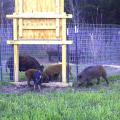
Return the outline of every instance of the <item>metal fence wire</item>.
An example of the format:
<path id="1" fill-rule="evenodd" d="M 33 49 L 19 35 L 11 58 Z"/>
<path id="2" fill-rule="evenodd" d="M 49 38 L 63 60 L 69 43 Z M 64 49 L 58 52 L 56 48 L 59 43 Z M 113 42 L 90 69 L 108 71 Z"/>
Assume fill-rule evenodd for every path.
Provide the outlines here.
<path id="1" fill-rule="evenodd" d="M 71 81 L 75 79 L 77 79 L 77 75 L 87 66 L 100 64 L 106 66 L 116 66 L 114 67 L 119 66 L 116 68 L 119 68 L 120 64 L 120 25 L 113 25 L 93 24 L 67 24 L 67 39 L 69 40 L 73 40 L 73 44 L 68 46 L 67 47 L 67 61 L 71 67 L 71 71 L 72 75 L 70 75 L 70 70 L 68 70 L 68 75 L 69 81 Z M 1 42 L 0 47 L 0 80 L 7 81 L 11 80 L 10 79 L 10 75 L 9 71 L 10 70 L 6 71 L 6 63 L 11 56 L 13 56 L 13 48 L 11 45 L 7 45 L 7 40 L 12 40 L 13 38 L 13 31 L 12 20 L 7 20 L 5 16 L 7 15 L 5 14 L 12 14 L 14 9 L 14 2 L 10 0 L 2 0 L 1 9 L 1 14 L 0 35 Z M 61 62 L 61 46 L 59 45 L 20 45 L 20 54 L 25 55 L 29 55 L 35 58 L 39 63 L 44 65 L 45 67 L 51 64 Z M 112 71 L 111 68 L 108 71 L 109 75 L 118 74 L 120 73 L 119 69 L 112 69 Z M 25 77 L 24 72 L 20 72 L 20 80 L 25 80 Z M 8 5 L 11 7 L 6 7 Z"/>
<path id="2" fill-rule="evenodd" d="M 69 76 L 70 79 L 77 78 L 77 74 L 84 68 L 87 66 L 92 65 L 102 64 L 103 65 L 120 65 L 120 26 L 108 25 L 87 25 L 78 24 L 75 28 L 75 24 L 69 24 L 67 27 L 67 39 L 72 40 L 73 40 L 73 44 L 68 46 L 67 49 L 67 61 L 72 68 L 72 76 L 73 77 Z M 25 55 L 29 55 L 35 58 L 42 64 L 46 66 L 50 65 L 49 64 L 61 62 L 61 46 L 59 45 L 20 45 L 20 54 Z M 2 79 L 8 81 L 9 79 L 9 72 L 10 71 L 6 72 L 6 63 L 8 59 L 12 56 L 13 56 L 13 48 L 11 45 L 7 45 L 6 41 L 13 38 L 12 36 L 13 34 L 12 25 L 7 23 L 6 27 L 2 28 L 1 26 L 0 30 L 1 44 L 0 50 L 1 48 L 1 59 Z M 20 79 L 25 79 L 23 74 L 22 74 Z"/>

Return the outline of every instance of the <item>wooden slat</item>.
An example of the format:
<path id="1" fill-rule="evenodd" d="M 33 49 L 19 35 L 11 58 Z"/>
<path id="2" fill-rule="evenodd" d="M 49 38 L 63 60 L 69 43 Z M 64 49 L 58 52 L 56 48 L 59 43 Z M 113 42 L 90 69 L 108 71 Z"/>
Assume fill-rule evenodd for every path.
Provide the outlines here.
<path id="1" fill-rule="evenodd" d="M 56 39 L 56 25 L 55 23 L 56 19 L 24 19 L 23 22 L 24 27 L 23 30 L 23 37 L 21 38 L 28 39 Z M 61 37 L 61 32 L 60 35 Z"/>
<path id="2" fill-rule="evenodd" d="M 63 19 L 68 18 L 72 18 L 72 15 L 70 14 L 62 14 L 48 13 L 33 13 L 35 14 L 31 13 L 22 13 L 24 14 L 14 15 L 7 15 L 5 16 L 9 19 L 40 19 L 38 18 L 45 19 L 45 18 L 48 19 L 46 18 L 53 19 L 54 18 L 55 19 L 59 18 L 60 19 L 65 18 Z"/>
<path id="3" fill-rule="evenodd" d="M 58 45 L 59 43 L 59 45 L 66 44 L 73 44 L 73 41 L 69 40 L 65 41 L 51 41 L 43 40 L 45 41 L 35 40 L 9 40 L 8 39 L 7 44 L 13 44 L 17 45 L 26 44 L 30 45 L 31 44 L 35 44 L 33 45 L 37 44 L 35 45 L 40 44 L 45 44 L 46 45 L 51 44 L 56 45 L 54 44 Z"/>
<path id="4" fill-rule="evenodd" d="M 64 10 L 64 4 L 64 0 L 59 0 L 61 1 L 61 5 L 60 6 L 63 6 L 63 7 L 61 7 L 61 11 L 63 14 Z"/>
<path id="5" fill-rule="evenodd" d="M 19 12 L 19 0 L 15 0 L 15 10 L 14 10 L 17 15 Z"/>
<path id="6" fill-rule="evenodd" d="M 55 30 L 56 28 L 56 26 L 23 26 L 23 29 L 26 30 Z"/>
<path id="7" fill-rule="evenodd" d="M 24 6 L 24 11 L 27 12 L 37 12 L 35 11 L 40 12 L 45 12 L 43 11 L 49 12 L 47 11 L 51 12 L 55 12 L 55 0 L 24 0 L 24 4 L 23 8 Z M 65 6 L 61 6 L 61 8 L 63 7 Z"/>

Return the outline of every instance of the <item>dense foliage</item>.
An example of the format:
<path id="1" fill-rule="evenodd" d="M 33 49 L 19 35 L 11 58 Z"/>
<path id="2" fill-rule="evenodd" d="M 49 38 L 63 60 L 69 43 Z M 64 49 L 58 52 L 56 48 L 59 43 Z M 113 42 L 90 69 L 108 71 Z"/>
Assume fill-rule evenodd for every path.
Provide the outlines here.
<path id="1" fill-rule="evenodd" d="M 99 24 L 120 24 L 120 0 L 65 0 L 65 6 L 66 4 L 65 8 L 67 12 L 72 13 L 74 17 L 73 21 L 76 22 L 88 23 L 92 24 L 90 23 Z"/>
<path id="2" fill-rule="evenodd" d="M 72 21 L 76 23 L 80 23 L 101 24 L 120 24 L 120 0 L 65 0 L 65 9 L 68 13 L 72 13 L 73 14 L 73 18 Z M 0 8 L 3 13 L 4 14 L 8 13 L 14 9 L 14 0 L 0 0 Z M 3 16 L 1 12 L 0 13 L 0 17 Z"/>

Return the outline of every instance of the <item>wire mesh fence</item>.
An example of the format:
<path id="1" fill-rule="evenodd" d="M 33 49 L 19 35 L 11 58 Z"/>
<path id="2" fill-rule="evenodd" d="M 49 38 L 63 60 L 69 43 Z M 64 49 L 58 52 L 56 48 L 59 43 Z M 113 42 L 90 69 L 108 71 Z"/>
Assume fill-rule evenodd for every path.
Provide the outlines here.
<path id="1" fill-rule="evenodd" d="M 119 66 L 120 64 L 120 26 L 118 25 L 113 25 L 93 24 L 67 24 L 67 39 L 69 40 L 73 40 L 73 44 L 68 46 L 67 49 L 67 61 L 71 67 L 72 68 L 71 70 L 72 75 L 73 76 L 69 75 L 70 81 L 77 78 L 78 73 L 79 73 L 87 66 L 100 64 L 108 66 Z M 1 6 L 1 15 L 0 36 L 1 41 L 0 48 L 0 59 L 1 57 L 0 66 L 1 74 L 0 79 L 5 81 L 9 81 L 10 80 L 10 76 L 9 69 L 7 73 L 6 70 L 6 64 L 8 60 L 12 55 L 13 57 L 13 46 L 9 45 L 7 45 L 6 41 L 8 40 L 12 40 L 13 38 L 13 31 L 12 20 L 7 20 L 6 18 L 6 14 L 10 14 L 13 13 L 14 7 L 13 1 L 9 0 L 3 0 Z M 20 45 L 19 50 L 21 55 L 29 55 L 35 58 L 39 63 L 45 65 L 43 66 L 47 66 L 51 64 L 61 62 L 61 46 L 59 45 Z M 20 79 L 23 80 L 25 79 L 25 76 L 23 72 L 20 72 Z M 118 74 L 119 70 L 114 69 L 113 72 Z M 7 7 L 8 4 L 11 7 Z"/>
<path id="2" fill-rule="evenodd" d="M 84 25 L 78 24 L 76 33 L 75 30 L 75 25 L 73 24 L 69 24 L 67 28 L 68 33 L 67 34 L 67 38 L 71 40 L 73 40 L 73 44 L 68 46 L 67 49 L 67 61 L 72 67 L 72 71 L 71 69 L 73 76 L 69 79 L 73 79 L 74 76 L 75 80 L 77 75 L 83 69 L 87 66 L 92 65 L 102 64 L 103 65 L 120 65 L 120 28 L 119 26 L 109 25 L 94 25 Z M 59 45 L 20 45 L 19 50 L 21 55 L 29 55 L 35 58 L 39 63 L 45 65 L 43 66 L 47 66 L 51 64 L 61 62 L 61 46 Z M 3 27 L 0 28 L 1 46 L 1 59 L 2 79 L 5 80 L 9 80 L 9 72 L 6 72 L 6 63 L 8 59 L 12 56 L 13 56 L 13 48 L 11 45 L 7 45 L 6 41 L 10 39 L 13 39 L 13 35 L 12 24 L 7 23 L 7 27 L 1 28 Z M 25 79 L 24 73 L 21 73 L 21 78 L 19 79 Z"/>
<path id="3" fill-rule="evenodd" d="M 76 80 L 78 73 L 79 73 L 87 66 L 94 65 L 98 65 L 111 66 L 111 65 L 115 67 L 120 65 L 120 57 L 119 52 L 120 54 L 120 26 L 118 25 L 100 25 L 82 24 L 78 24 L 77 23 L 76 28 L 74 24 L 69 24 L 68 26 L 68 30 L 69 34 L 68 35 L 68 39 L 72 39 L 74 42 L 74 44 L 69 46 L 69 62 L 74 64 L 74 68 L 72 71 Z M 110 68 L 107 70 L 109 75 L 113 75 L 118 74 L 119 76 L 119 69 L 115 69 L 111 71 L 111 68 Z"/>

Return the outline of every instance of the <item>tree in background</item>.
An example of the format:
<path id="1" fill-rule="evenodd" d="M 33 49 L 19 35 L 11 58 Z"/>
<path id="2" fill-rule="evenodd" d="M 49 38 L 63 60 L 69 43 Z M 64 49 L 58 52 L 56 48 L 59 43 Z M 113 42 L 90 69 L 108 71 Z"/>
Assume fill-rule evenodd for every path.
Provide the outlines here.
<path id="1" fill-rule="evenodd" d="M 65 9 L 67 13 L 69 13 L 73 14 L 72 24 L 73 23 L 81 23 L 98 24 L 120 24 L 120 0 L 65 0 Z M 0 0 L 0 23 L 2 18 L 3 19 L 4 19 L 5 22 L 5 15 L 8 14 L 12 13 L 14 9 L 14 0 Z"/>
<path id="2" fill-rule="evenodd" d="M 83 24 L 84 20 L 84 19 L 82 15 L 83 11 L 82 10 L 84 9 L 81 9 L 82 5 L 82 3 L 85 3 L 80 0 L 65 0 L 65 10 L 67 13 L 71 13 L 73 15 L 72 22 L 75 23 L 81 23 L 82 22 Z"/>
<path id="3" fill-rule="evenodd" d="M 98 24 L 120 24 L 120 0 L 65 0 L 65 8 L 66 12 L 73 14 L 73 17 L 72 22 L 77 23 L 81 23 Z"/>

